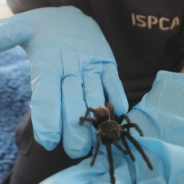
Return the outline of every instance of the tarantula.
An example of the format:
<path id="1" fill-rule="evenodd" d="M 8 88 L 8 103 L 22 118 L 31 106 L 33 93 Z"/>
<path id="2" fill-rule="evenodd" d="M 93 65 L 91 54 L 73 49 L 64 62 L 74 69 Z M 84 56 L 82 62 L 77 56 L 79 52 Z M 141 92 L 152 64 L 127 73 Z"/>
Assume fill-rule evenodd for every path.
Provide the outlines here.
<path id="1" fill-rule="evenodd" d="M 142 131 L 137 124 L 131 122 L 129 118 L 126 114 L 122 114 L 119 118 L 118 122 L 115 121 L 114 107 L 112 103 L 108 102 L 106 106 L 107 107 L 100 107 L 96 109 L 90 108 L 88 108 L 86 112 L 85 117 L 81 117 L 80 120 L 79 124 L 81 125 L 86 121 L 91 122 L 93 125 L 99 132 L 97 135 L 97 144 L 95 153 L 91 162 L 91 166 L 93 166 L 99 150 L 100 144 L 100 140 L 106 146 L 107 154 L 110 167 L 110 172 L 109 170 L 110 175 L 111 183 L 115 184 L 114 170 L 113 157 L 112 158 L 111 144 L 113 144 L 121 151 L 126 155 L 129 155 L 133 162 L 135 159 L 127 143 L 126 138 L 128 138 L 137 149 L 147 164 L 148 168 L 153 171 L 153 167 L 149 160 L 149 159 L 141 147 L 135 139 L 131 136 L 130 132 L 130 128 L 134 128 L 139 132 L 140 136 L 144 136 Z M 88 118 L 88 113 L 92 112 L 95 118 L 96 119 L 90 118 Z M 121 139 L 125 147 L 125 149 L 118 144 L 118 141 Z M 125 118 L 128 124 L 122 125 L 121 124 L 121 123 Z"/>

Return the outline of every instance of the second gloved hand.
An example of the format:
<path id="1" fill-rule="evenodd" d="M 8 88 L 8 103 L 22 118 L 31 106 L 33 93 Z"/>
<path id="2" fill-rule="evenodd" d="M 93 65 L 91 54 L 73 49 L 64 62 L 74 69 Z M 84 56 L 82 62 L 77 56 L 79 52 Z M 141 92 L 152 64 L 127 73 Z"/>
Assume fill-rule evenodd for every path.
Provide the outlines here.
<path id="1" fill-rule="evenodd" d="M 111 50 L 99 27 L 93 19 L 85 15 L 75 7 L 48 8 L 42 8 L 15 15 L 9 19 L 4 19 L 0 20 L 0 52 L 4 51 L 20 44 L 27 53 L 31 61 L 31 83 L 32 89 L 31 108 L 34 136 L 37 142 L 42 145 L 48 150 L 54 149 L 62 138 L 64 148 L 70 157 L 75 158 L 83 156 L 87 154 L 91 148 L 92 138 L 91 131 L 91 127 L 88 122 L 83 126 L 78 125 L 80 116 L 84 116 L 87 107 L 97 108 L 100 105 L 105 106 L 104 90 L 110 101 L 114 104 L 116 114 L 120 115 L 127 112 L 128 106 L 127 100 L 120 80 L 117 71 L 117 66 Z"/>
<path id="2" fill-rule="evenodd" d="M 114 173 L 116 184 L 183 184 L 184 178 L 184 169 L 183 165 L 184 153 L 184 118 L 183 114 L 184 104 L 184 74 L 160 71 L 157 75 L 150 92 L 146 94 L 140 102 L 132 109 L 128 115 L 130 118 L 132 123 L 138 124 L 142 129 L 145 136 L 144 137 L 140 137 L 138 132 L 133 128 L 130 129 L 131 134 L 140 145 L 148 157 L 153 167 L 153 171 L 149 170 L 147 165 L 138 151 L 132 143 L 127 140 L 129 146 L 135 158 L 135 163 L 130 159 L 130 155 L 125 155 L 114 146 L 112 144 L 112 152 L 114 163 Z M 79 184 L 111 184 L 109 173 L 110 169 L 106 150 L 104 145 L 102 143 L 98 154 L 95 163 L 92 168 L 90 165 L 92 158 L 88 158 L 77 165 L 60 172 L 41 182 L 41 184 L 58 184 L 62 183 Z M 122 124 L 128 124 L 124 120 Z M 122 145 L 121 141 L 118 142 Z"/>

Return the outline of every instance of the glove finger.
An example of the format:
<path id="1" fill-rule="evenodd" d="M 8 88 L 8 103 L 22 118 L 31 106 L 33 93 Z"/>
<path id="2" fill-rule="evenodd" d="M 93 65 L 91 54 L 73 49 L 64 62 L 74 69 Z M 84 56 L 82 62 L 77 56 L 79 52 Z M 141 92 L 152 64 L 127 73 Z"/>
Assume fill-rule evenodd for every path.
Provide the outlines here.
<path id="1" fill-rule="evenodd" d="M 32 60 L 31 69 L 31 77 L 32 97 L 30 105 L 31 109 L 32 118 L 34 134 L 35 140 L 40 144 L 44 146 L 47 150 L 51 150 L 55 148 L 60 141 L 61 133 L 62 129 L 61 114 L 61 80 L 63 71 L 62 70 L 61 60 L 61 55 L 59 50 L 53 49 L 48 50 L 35 52 L 30 55 L 32 55 L 31 60 Z"/>
<path id="2" fill-rule="evenodd" d="M 115 112 L 117 116 L 120 116 L 122 114 L 123 114 L 127 113 L 128 109 L 128 103 L 125 92 L 124 91 L 123 86 L 119 78 L 117 68 L 115 64 L 113 63 L 107 63 L 103 65 L 102 81 L 105 92 L 107 95 L 109 99 L 109 101 L 113 104 L 115 108 Z"/>
<path id="3" fill-rule="evenodd" d="M 32 39 L 35 34 L 35 27 L 37 27 L 32 25 L 32 26 L 28 24 L 26 20 L 23 20 L 23 15 L 22 14 L 16 15 L 15 15 L 10 18 L 6 19 L 1 19 L 0 22 L 0 52 L 2 52 L 8 49 L 10 49 L 22 43 L 24 43 Z"/>
<path id="4" fill-rule="evenodd" d="M 83 76 L 84 86 L 83 85 L 85 101 L 87 106 L 88 107 L 96 109 L 97 108 L 100 106 L 104 107 L 105 105 L 105 99 L 102 85 L 100 76 L 102 72 L 102 64 L 100 63 L 96 63 L 92 64 L 89 64 L 85 69 L 83 72 Z M 96 135 L 97 131 L 90 122 L 86 122 L 83 126 L 88 126 L 90 123 L 90 125 L 92 128 L 92 132 L 93 140 L 92 145 L 95 146 L 96 144 Z M 93 118 L 93 113 L 90 113 L 90 117 Z"/>
<path id="5" fill-rule="evenodd" d="M 84 115 L 86 111 L 86 106 L 83 97 L 82 82 L 81 78 L 73 76 L 71 76 L 64 79 L 63 78 L 62 85 L 62 107 L 63 123 L 64 121 L 63 128 L 63 144 L 64 148 L 68 155 L 72 158 L 77 158 L 83 156 L 84 156 L 90 151 L 91 145 L 91 139 L 89 126 L 86 127 L 79 125 L 79 118 Z"/>
<path id="6" fill-rule="evenodd" d="M 88 154 L 91 148 L 91 133 L 89 123 L 87 126 L 83 126 L 79 125 L 79 121 L 80 117 L 84 116 L 86 112 L 86 105 L 84 100 L 83 87 L 82 89 L 83 82 L 81 76 L 82 67 L 81 60 L 82 60 L 78 53 L 73 50 L 69 48 L 62 50 L 62 56 L 64 61 L 69 61 L 67 62 L 63 62 L 64 72 L 62 83 L 62 106 L 63 128 L 63 145 L 66 152 L 71 158 L 76 158 L 84 156 Z"/>

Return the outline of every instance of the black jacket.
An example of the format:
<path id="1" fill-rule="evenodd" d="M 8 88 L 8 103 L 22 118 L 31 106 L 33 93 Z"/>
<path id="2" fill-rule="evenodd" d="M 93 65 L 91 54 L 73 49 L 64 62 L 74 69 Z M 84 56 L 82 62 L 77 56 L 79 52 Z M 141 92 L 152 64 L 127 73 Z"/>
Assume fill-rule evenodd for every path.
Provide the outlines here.
<path id="1" fill-rule="evenodd" d="M 152 1 L 142 0 L 114 0 L 49 0 L 8 0 L 9 5 L 15 13 L 46 6 L 50 6 L 73 5 L 81 9 L 86 14 L 93 17 L 97 21 L 110 45 L 115 56 L 118 66 L 119 75 L 122 82 L 129 101 L 134 103 L 140 100 L 143 95 L 150 90 L 151 86 L 156 74 L 160 70 L 164 70 L 177 72 L 181 71 L 183 65 L 184 37 L 183 25 L 184 5 L 184 1 L 178 0 L 156 0 Z"/>

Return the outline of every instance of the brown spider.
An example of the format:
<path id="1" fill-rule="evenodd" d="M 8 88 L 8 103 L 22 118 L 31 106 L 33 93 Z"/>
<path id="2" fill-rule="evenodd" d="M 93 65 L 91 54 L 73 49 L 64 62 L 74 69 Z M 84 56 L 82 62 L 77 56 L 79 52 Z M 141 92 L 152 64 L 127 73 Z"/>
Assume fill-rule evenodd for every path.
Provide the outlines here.
<path id="1" fill-rule="evenodd" d="M 148 168 L 153 171 L 153 167 L 149 160 L 149 159 L 141 147 L 138 143 L 131 135 L 129 132 L 131 127 L 132 129 L 133 127 L 139 132 L 140 136 L 144 136 L 143 135 L 142 131 L 137 124 L 133 123 L 131 123 L 129 118 L 127 115 L 123 114 L 120 116 L 118 122 L 114 121 L 115 117 L 114 111 L 114 107 L 112 103 L 108 102 L 106 106 L 107 107 L 100 107 L 96 109 L 90 108 L 87 109 L 85 116 L 80 118 L 80 123 L 78 124 L 82 125 L 85 121 L 91 122 L 93 125 L 99 132 L 97 135 L 97 144 L 95 153 L 93 158 L 91 162 L 91 166 L 93 166 L 99 150 L 100 144 L 100 140 L 106 146 L 107 154 L 110 167 L 110 171 L 109 171 L 112 184 L 115 184 L 114 171 L 113 156 L 112 158 L 111 144 L 114 144 L 118 149 L 124 153 L 124 154 L 129 155 L 133 162 L 135 159 L 127 143 L 126 138 L 128 138 L 137 149 L 147 164 Z M 90 111 L 94 114 L 95 119 L 87 117 Z M 121 139 L 126 149 L 126 150 L 119 145 L 118 142 Z M 121 124 L 121 123 L 125 118 L 128 124 L 122 125 Z"/>

